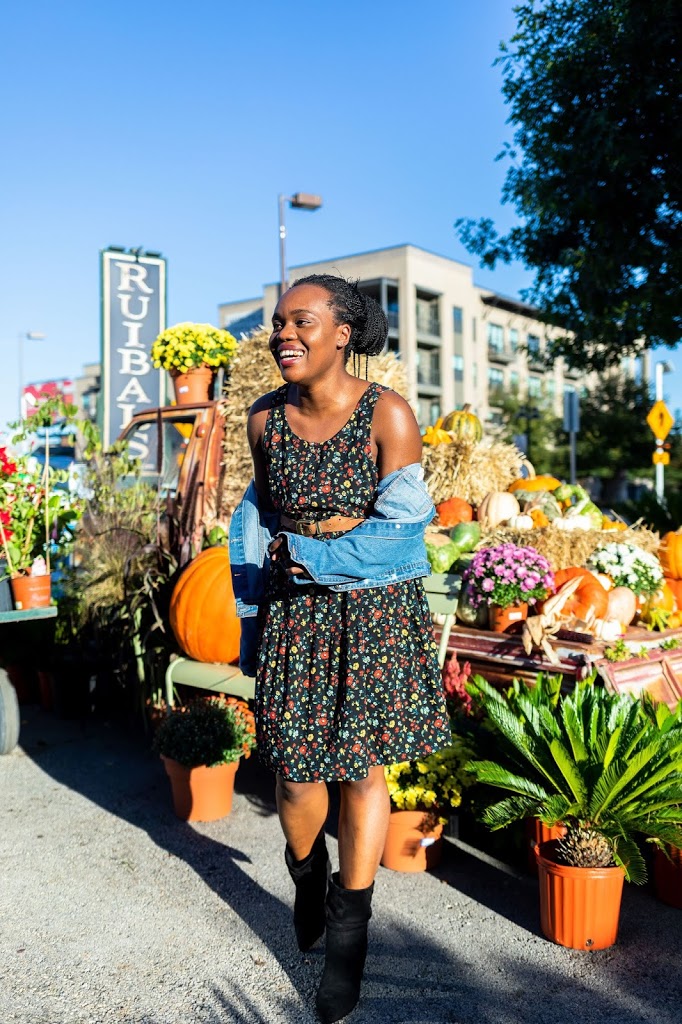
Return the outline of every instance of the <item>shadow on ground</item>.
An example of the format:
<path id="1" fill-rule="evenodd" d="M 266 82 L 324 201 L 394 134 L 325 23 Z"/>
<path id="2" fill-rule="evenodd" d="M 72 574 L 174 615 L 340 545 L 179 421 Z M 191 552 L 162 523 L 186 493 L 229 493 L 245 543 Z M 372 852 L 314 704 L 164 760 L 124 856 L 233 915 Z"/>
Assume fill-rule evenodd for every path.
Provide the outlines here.
<path id="1" fill-rule="evenodd" d="M 353 1024 L 519 1024 L 528 1020 L 536 1024 L 609 1024 L 677 1024 L 679 991 L 673 976 L 682 958 L 682 920 L 678 912 L 655 901 L 649 891 L 626 890 L 619 943 L 613 950 L 588 953 L 564 950 L 547 943 L 538 933 L 537 883 L 484 860 L 471 851 L 448 842 L 443 863 L 434 874 L 442 883 L 442 911 L 451 892 L 460 912 L 446 921 L 446 936 L 439 943 L 423 906 L 410 925 L 396 923 L 385 900 L 376 909 L 362 1004 L 352 1018 Z M 250 861 L 247 852 L 214 840 L 173 817 L 165 774 L 146 740 L 98 722 L 61 722 L 33 707 L 23 708 L 22 747 L 47 775 L 111 813 L 147 832 L 157 846 L 187 863 L 219 898 L 237 913 L 278 962 L 300 997 L 300 1001 L 271 990 L 267 995 L 279 1018 L 302 1024 L 315 1020 L 311 1009 L 323 961 L 321 948 L 300 955 L 292 943 L 291 909 L 248 876 L 242 866 Z M 223 980 L 218 972 L 209 1005 L 196 1020 L 206 1024 L 271 1024 L 236 977 Z M 240 766 L 235 789 L 246 799 L 255 818 L 275 814 L 273 778 L 253 758 Z M 509 948 L 487 942 L 491 931 L 477 932 L 476 923 L 481 915 L 494 916 L 493 926 L 511 934 Z M 137 1017 L 126 1024 L 164 1024 L 151 1017 Z M 263 970 L 263 986 L 270 986 L 267 965 L 254 962 L 254 970 Z"/>

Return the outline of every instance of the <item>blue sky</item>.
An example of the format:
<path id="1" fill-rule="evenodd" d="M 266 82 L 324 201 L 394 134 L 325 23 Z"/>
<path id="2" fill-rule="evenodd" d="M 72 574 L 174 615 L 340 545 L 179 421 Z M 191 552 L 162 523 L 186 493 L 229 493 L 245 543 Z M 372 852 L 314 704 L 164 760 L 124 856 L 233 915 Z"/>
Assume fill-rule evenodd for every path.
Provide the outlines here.
<path id="1" fill-rule="evenodd" d="M 2 160 L 0 166 L 0 341 L 4 358 L 0 387 L 0 425 L 15 414 L 17 399 L 17 338 L 20 333 L 39 330 L 47 339 L 25 343 L 25 380 L 77 375 L 83 363 L 99 359 L 99 250 L 111 244 L 160 250 L 169 260 L 169 322 L 215 320 L 218 302 L 259 294 L 262 282 L 278 279 L 277 194 L 301 190 L 322 194 L 325 207 L 316 213 L 289 212 L 288 263 L 293 264 L 408 242 L 472 263 L 456 238 L 452 223 L 459 216 L 492 216 L 505 228 L 514 215 L 499 202 L 505 166 L 494 159 L 511 132 L 502 98 L 500 69 L 492 66 L 500 41 L 514 32 L 513 0 L 439 0 L 419 6 L 408 0 L 346 0 L 344 4 L 254 2 L 149 0 L 143 5 L 105 5 L 77 0 L 28 0 L 4 13 L 0 53 Z M 477 282 L 513 295 L 530 279 L 521 267 L 501 267 L 493 273 L 475 270 Z M 672 406 L 682 405 L 681 371 L 664 378 Z"/>

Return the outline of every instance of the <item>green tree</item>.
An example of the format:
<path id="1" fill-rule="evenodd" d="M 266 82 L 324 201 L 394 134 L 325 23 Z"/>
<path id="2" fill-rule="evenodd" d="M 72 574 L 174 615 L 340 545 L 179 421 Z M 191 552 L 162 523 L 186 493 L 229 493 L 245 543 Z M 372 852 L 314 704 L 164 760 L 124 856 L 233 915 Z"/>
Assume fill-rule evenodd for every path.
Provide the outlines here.
<path id="1" fill-rule="evenodd" d="M 553 414 L 548 398 L 522 398 L 516 390 L 501 392 L 496 403 L 499 410 L 500 432 L 500 439 L 512 444 L 517 435 L 526 435 L 527 443 L 526 452 L 537 473 L 548 473 L 562 478 L 568 474 L 568 457 L 567 440 L 562 428 L 562 421 Z"/>
<path id="2" fill-rule="evenodd" d="M 561 336 L 551 344 L 552 356 L 563 355 L 570 365 L 592 370 L 614 365 L 626 354 L 661 345 L 675 347 L 682 332 L 682 177 L 679 155 L 682 151 L 682 22 L 678 0 L 527 0 L 516 7 L 517 33 L 501 49 L 500 62 L 514 136 L 501 155 L 512 159 L 503 188 L 503 200 L 513 205 L 521 223 L 500 237 L 491 220 L 459 219 L 455 225 L 466 247 L 487 266 L 518 259 L 535 272 L 534 284 L 523 296 L 537 307 L 543 319 L 561 328 Z"/>

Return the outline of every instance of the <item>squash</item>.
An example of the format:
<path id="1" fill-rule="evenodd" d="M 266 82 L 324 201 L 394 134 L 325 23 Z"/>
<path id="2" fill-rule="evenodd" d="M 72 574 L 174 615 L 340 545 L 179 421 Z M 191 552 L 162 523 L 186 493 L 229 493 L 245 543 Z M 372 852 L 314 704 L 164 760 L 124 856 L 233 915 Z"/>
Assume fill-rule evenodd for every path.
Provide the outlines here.
<path id="1" fill-rule="evenodd" d="M 467 404 L 460 410 L 456 410 L 448 414 L 444 419 L 441 425 L 442 429 L 450 433 L 454 439 L 469 441 L 475 443 L 480 442 L 483 436 L 483 427 L 477 416 L 470 412 L 471 406 Z"/>
<path id="2" fill-rule="evenodd" d="M 633 620 L 637 612 L 637 599 L 633 591 L 626 587 L 619 586 L 607 592 L 608 604 L 607 612 L 605 616 L 606 620 L 614 620 L 622 624 L 624 630 Z"/>
<path id="3" fill-rule="evenodd" d="M 647 597 L 640 612 L 639 618 L 648 628 L 661 630 L 668 628 L 670 620 L 677 607 L 675 595 L 669 585 L 664 582 L 658 590 Z"/>
<path id="4" fill-rule="evenodd" d="M 555 586 L 557 592 L 566 582 L 578 576 L 581 581 L 576 591 L 568 598 L 561 611 L 567 615 L 572 614 L 582 620 L 588 620 L 592 617 L 599 619 L 607 618 L 608 600 L 608 593 L 590 571 L 581 567 L 571 567 L 555 572 Z"/>
<path id="5" fill-rule="evenodd" d="M 534 525 L 533 519 L 530 514 L 521 513 L 510 517 L 505 524 L 508 528 L 516 530 L 532 530 Z"/>
<path id="6" fill-rule="evenodd" d="M 517 498 L 509 492 L 491 492 L 484 497 L 477 511 L 477 518 L 483 529 L 493 530 L 503 522 L 520 513 L 520 507 Z"/>
<path id="7" fill-rule="evenodd" d="M 233 590 L 228 550 L 224 547 L 207 548 L 190 562 L 183 572 L 173 591 L 170 604 L 170 623 L 178 643 L 184 652 L 191 658 L 199 662 L 216 663 L 231 663 L 239 657 L 240 641 L 240 624 L 236 612 L 236 603 Z"/>
<path id="8" fill-rule="evenodd" d="M 561 481 L 549 475 L 540 475 L 533 477 L 526 477 L 517 479 L 509 486 L 508 490 L 513 493 L 517 490 L 532 491 L 546 491 L 550 492 L 561 486 Z"/>
<path id="9" fill-rule="evenodd" d="M 664 582 L 672 592 L 675 598 L 678 609 L 682 609 L 682 580 L 675 579 L 667 575 L 664 578 Z"/>
<path id="10" fill-rule="evenodd" d="M 472 551 L 479 542 L 481 538 L 481 530 L 479 522 L 462 522 L 454 526 L 450 531 L 449 537 L 457 546 L 461 553 Z"/>
<path id="11" fill-rule="evenodd" d="M 440 526 L 447 528 L 453 527 L 460 523 L 471 522 L 473 519 L 473 508 L 469 503 L 458 497 L 452 497 L 435 506 Z"/>
<path id="12" fill-rule="evenodd" d="M 543 528 L 549 526 L 549 520 L 544 511 L 540 508 L 532 508 L 529 512 L 534 528 Z"/>
<path id="13" fill-rule="evenodd" d="M 678 580 L 682 579 L 682 533 L 672 531 L 665 534 L 663 538 L 659 549 L 658 556 L 664 571 L 664 575 Z"/>
<path id="14" fill-rule="evenodd" d="M 623 531 L 628 529 L 627 523 L 617 520 L 612 520 L 606 516 L 602 516 L 602 530 L 608 530 Z"/>
<path id="15" fill-rule="evenodd" d="M 456 617 L 458 621 L 464 625 L 476 628 L 487 628 L 488 620 L 488 607 L 486 603 L 482 602 L 475 608 L 471 602 L 473 591 L 472 586 L 470 582 L 464 582 L 459 597 L 456 612 Z"/>

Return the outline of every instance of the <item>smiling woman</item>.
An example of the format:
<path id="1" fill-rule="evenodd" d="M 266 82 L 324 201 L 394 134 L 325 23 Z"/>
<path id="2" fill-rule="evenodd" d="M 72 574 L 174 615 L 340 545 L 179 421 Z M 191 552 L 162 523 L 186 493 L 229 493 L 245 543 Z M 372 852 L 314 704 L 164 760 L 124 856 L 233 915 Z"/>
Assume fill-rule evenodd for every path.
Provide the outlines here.
<path id="1" fill-rule="evenodd" d="M 421 436 L 411 408 L 397 393 L 346 372 L 346 361 L 381 353 L 387 337 L 387 318 L 379 305 L 344 279 L 323 275 L 301 279 L 281 297 L 274 314 L 270 348 L 285 384 L 256 402 L 249 413 L 248 429 L 259 508 L 275 522 L 267 587 L 259 613 L 256 682 L 256 722 L 260 758 L 277 773 L 278 811 L 287 842 L 285 860 L 296 886 L 294 921 L 299 947 L 306 950 L 327 930 L 325 968 L 317 998 L 318 1014 L 327 1023 L 343 1018 L 358 1001 L 364 964 L 374 878 L 384 846 L 390 806 L 383 766 L 422 757 L 451 744 L 427 602 L 419 577 L 428 574 L 422 531 L 434 512 L 420 473 Z M 340 782 L 339 872 L 331 876 L 323 834 L 328 808 L 327 782 Z M 358 551 L 368 554 L 357 571 Z"/>

